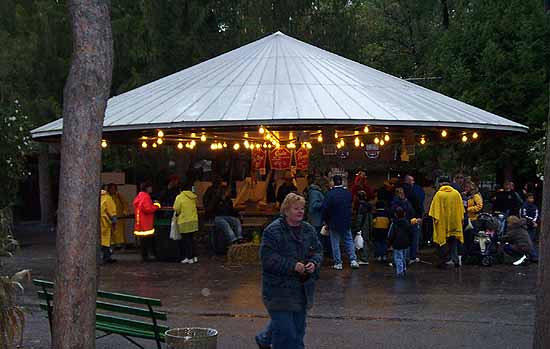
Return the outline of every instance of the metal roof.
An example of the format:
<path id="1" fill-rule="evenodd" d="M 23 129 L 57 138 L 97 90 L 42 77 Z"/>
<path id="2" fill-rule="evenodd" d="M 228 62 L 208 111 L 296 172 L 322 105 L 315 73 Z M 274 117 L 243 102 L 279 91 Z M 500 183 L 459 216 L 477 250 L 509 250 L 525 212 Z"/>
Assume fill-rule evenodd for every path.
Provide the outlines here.
<path id="1" fill-rule="evenodd" d="M 204 62 L 109 99 L 104 122 L 104 131 L 140 130 L 162 128 L 185 128 L 256 125 L 359 125 L 363 124 L 393 126 L 472 128 L 511 131 L 526 131 L 528 127 L 337 55 L 277 32 L 254 42 Z M 33 138 L 61 135 L 62 118 L 31 131 Z"/>

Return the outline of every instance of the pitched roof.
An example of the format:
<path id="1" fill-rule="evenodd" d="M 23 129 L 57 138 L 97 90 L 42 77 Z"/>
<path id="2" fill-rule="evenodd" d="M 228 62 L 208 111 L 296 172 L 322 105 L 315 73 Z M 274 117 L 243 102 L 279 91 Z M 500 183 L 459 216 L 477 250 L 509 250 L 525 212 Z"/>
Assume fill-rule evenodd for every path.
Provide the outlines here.
<path id="1" fill-rule="evenodd" d="M 444 127 L 469 128 L 514 131 L 526 131 L 527 127 L 515 122 L 321 49 L 278 32 L 214 58 L 109 99 L 104 122 L 104 132 L 164 128 L 185 128 L 256 125 L 359 125 L 363 124 L 391 126 Z M 35 138 L 60 135 L 62 127 L 62 118 L 33 130 L 31 135 Z"/>

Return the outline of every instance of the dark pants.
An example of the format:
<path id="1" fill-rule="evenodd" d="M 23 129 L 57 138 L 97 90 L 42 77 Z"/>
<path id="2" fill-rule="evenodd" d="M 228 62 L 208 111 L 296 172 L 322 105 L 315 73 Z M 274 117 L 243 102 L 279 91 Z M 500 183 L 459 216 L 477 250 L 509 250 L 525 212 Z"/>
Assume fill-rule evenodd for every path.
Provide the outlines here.
<path id="1" fill-rule="evenodd" d="M 102 257 L 102 261 L 105 262 L 110 261 L 112 257 L 111 248 L 106 246 L 101 246 Z"/>
<path id="2" fill-rule="evenodd" d="M 181 234 L 181 238 L 179 246 L 179 249 L 180 259 L 191 259 L 196 256 L 196 244 L 194 238 L 194 234 L 196 233 L 192 232 L 194 233 L 185 233 Z"/>
<path id="3" fill-rule="evenodd" d="M 140 241 L 141 249 L 141 255 L 143 260 L 147 260 L 151 257 L 155 257 L 156 259 L 156 252 L 155 239 L 154 235 L 148 235 L 150 236 L 145 236 L 139 237 Z"/>
<path id="4" fill-rule="evenodd" d="M 268 345 L 271 344 L 271 349 L 303 349 L 306 326 L 306 318 L 307 314 L 305 309 L 299 312 L 279 311 L 269 311 L 271 319 L 266 328 L 259 333 L 256 337 L 257 341 L 264 345 Z"/>
<path id="5" fill-rule="evenodd" d="M 387 251 L 387 240 L 383 239 L 385 240 L 374 240 L 375 250 L 375 258 L 382 257 L 380 258 L 386 259 Z"/>
<path id="6" fill-rule="evenodd" d="M 503 247 L 503 251 L 507 254 L 514 258 L 514 259 L 518 259 L 527 254 L 518 249 L 513 245 L 506 243 Z"/>
<path id="7" fill-rule="evenodd" d="M 454 236 L 450 236 L 452 237 L 447 238 L 446 243 L 445 245 L 439 247 L 439 255 L 441 260 L 441 264 L 446 262 L 450 259 L 456 264 L 458 264 L 459 260 L 458 259 L 458 246 L 459 240 L 457 240 Z"/>

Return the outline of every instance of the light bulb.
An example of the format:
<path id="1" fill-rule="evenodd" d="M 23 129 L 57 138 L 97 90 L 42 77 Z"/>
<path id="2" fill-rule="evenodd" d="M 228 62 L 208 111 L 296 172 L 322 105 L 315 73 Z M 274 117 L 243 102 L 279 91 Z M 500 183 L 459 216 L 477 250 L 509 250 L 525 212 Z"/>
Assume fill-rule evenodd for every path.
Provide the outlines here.
<path id="1" fill-rule="evenodd" d="M 357 136 L 354 141 L 355 147 L 359 147 L 361 143 L 359 138 Z"/>
<path id="2" fill-rule="evenodd" d="M 446 132 L 448 131 L 444 130 L 441 132 L 441 136 L 444 137 L 446 137 L 448 133 Z"/>
<path id="3" fill-rule="evenodd" d="M 102 148 L 106 148 L 108 145 L 106 140 L 102 140 L 101 142 L 101 146 Z"/>
<path id="4" fill-rule="evenodd" d="M 191 133 L 191 137 L 194 138 L 196 138 L 196 133 Z"/>
<path id="5" fill-rule="evenodd" d="M 222 148 L 227 148 L 227 144 L 225 141 L 222 146 L 224 147 Z"/>
<path id="6" fill-rule="evenodd" d="M 164 137 L 164 132 L 161 130 L 159 130 L 157 134 L 158 137 L 160 138 Z"/>
<path id="7" fill-rule="evenodd" d="M 186 148 L 191 149 L 192 148 L 190 144 L 191 143 L 186 143 L 185 146 Z"/>
<path id="8" fill-rule="evenodd" d="M 390 138 L 390 137 L 387 133 L 384 137 L 384 141 L 387 142 L 389 142 Z"/>
<path id="9" fill-rule="evenodd" d="M 193 147 L 197 146 L 196 145 L 196 141 L 195 140 L 191 140 L 190 142 L 190 146 Z"/>
<path id="10" fill-rule="evenodd" d="M 477 139 L 479 136 L 477 132 L 475 132 L 472 134 L 472 138 L 474 139 Z"/>
<path id="11" fill-rule="evenodd" d="M 368 133 L 369 131 L 369 127 L 367 126 L 365 126 L 363 130 L 365 132 L 363 133 Z"/>
<path id="12" fill-rule="evenodd" d="M 306 148 L 308 149 L 312 149 L 312 144 L 308 142 L 307 144 L 306 142 Z"/>
<path id="13" fill-rule="evenodd" d="M 143 141 L 141 145 L 143 149 L 144 148 L 147 148 L 148 146 L 147 142 Z"/>
<path id="14" fill-rule="evenodd" d="M 380 139 L 377 137 L 374 138 L 374 143 L 377 144 L 381 143 L 380 142 Z"/>
<path id="15" fill-rule="evenodd" d="M 233 149 L 237 151 L 238 149 L 239 151 L 240 145 L 239 143 L 235 143 L 233 147 Z"/>
<path id="16" fill-rule="evenodd" d="M 201 141 L 204 142 L 208 139 L 207 138 L 205 134 L 202 134 L 200 138 Z"/>
<path id="17" fill-rule="evenodd" d="M 468 137 L 465 135 L 463 135 L 461 139 L 464 143 L 468 141 Z"/>
<path id="18" fill-rule="evenodd" d="M 341 149 L 342 147 L 339 142 L 337 145 L 337 149 Z"/>
<path id="19" fill-rule="evenodd" d="M 244 137 L 246 138 L 250 137 L 249 136 L 248 132 L 244 132 Z"/>
<path id="20" fill-rule="evenodd" d="M 270 133 L 267 133 L 265 137 L 266 140 L 270 140 L 272 138 Z"/>
<path id="21" fill-rule="evenodd" d="M 426 142 L 425 137 L 424 139 L 423 136 L 420 140 L 420 142 L 423 146 Z"/>
<path id="22" fill-rule="evenodd" d="M 362 147 L 364 147 L 365 145 L 362 141 L 360 145 Z"/>
<path id="23" fill-rule="evenodd" d="M 359 135 L 359 131 L 354 131 L 354 135 Z"/>
<path id="24" fill-rule="evenodd" d="M 259 129 L 259 133 L 262 134 L 266 133 L 265 132 L 265 129 L 261 126 Z"/>
<path id="25" fill-rule="evenodd" d="M 338 138 L 338 134 L 336 131 L 334 134 L 334 138 L 337 139 Z"/>
<path id="26" fill-rule="evenodd" d="M 179 142 L 177 146 L 177 148 L 181 150 L 182 148 L 183 150 L 184 145 L 183 147 L 183 143 Z"/>
<path id="27" fill-rule="evenodd" d="M 250 146 L 248 140 L 245 140 L 243 143 L 246 149 L 247 147 L 247 150 Z"/>
<path id="28" fill-rule="evenodd" d="M 157 143 L 153 143 L 152 146 L 153 148 L 157 148 Z"/>
<path id="29" fill-rule="evenodd" d="M 323 138 L 321 134 L 317 137 L 317 141 L 320 143 L 324 142 L 323 141 Z"/>
<path id="30" fill-rule="evenodd" d="M 258 149 L 262 146 L 258 143 L 255 144 L 256 149 Z"/>
<path id="31" fill-rule="evenodd" d="M 379 145 L 382 146 L 386 143 L 385 142 L 384 140 L 380 140 Z"/>
<path id="32" fill-rule="evenodd" d="M 345 145 L 345 142 L 343 138 L 342 138 L 339 143 L 341 146 L 342 147 L 346 146 Z"/>
<path id="33" fill-rule="evenodd" d="M 158 138 L 156 142 L 160 145 L 163 144 L 163 139 L 162 138 Z"/>
<path id="34" fill-rule="evenodd" d="M 212 151 L 213 150 L 217 150 L 217 144 L 216 143 L 212 143 L 210 147 Z"/>
<path id="35" fill-rule="evenodd" d="M 294 137 L 293 132 L 289 132 L 289 140 L 292 140 Z"/>
<path id="36" fill-rule="evenodd" d="M 267 145 L 264 141 L 263 146 L 263 148 L 267 148 Z"/>

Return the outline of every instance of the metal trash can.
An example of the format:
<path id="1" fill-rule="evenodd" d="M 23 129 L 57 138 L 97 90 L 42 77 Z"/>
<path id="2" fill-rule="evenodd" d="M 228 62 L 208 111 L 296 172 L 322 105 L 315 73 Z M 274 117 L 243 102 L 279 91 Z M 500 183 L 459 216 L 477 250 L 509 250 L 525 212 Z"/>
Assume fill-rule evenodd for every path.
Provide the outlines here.
<path id="1" fill-rule="evenodd" d="M 176 329 L 171 329 L 165 332 L 167 349 L 217 349 L 217 341 L 218 331 L 210 328 L 174 328 Z"/>

